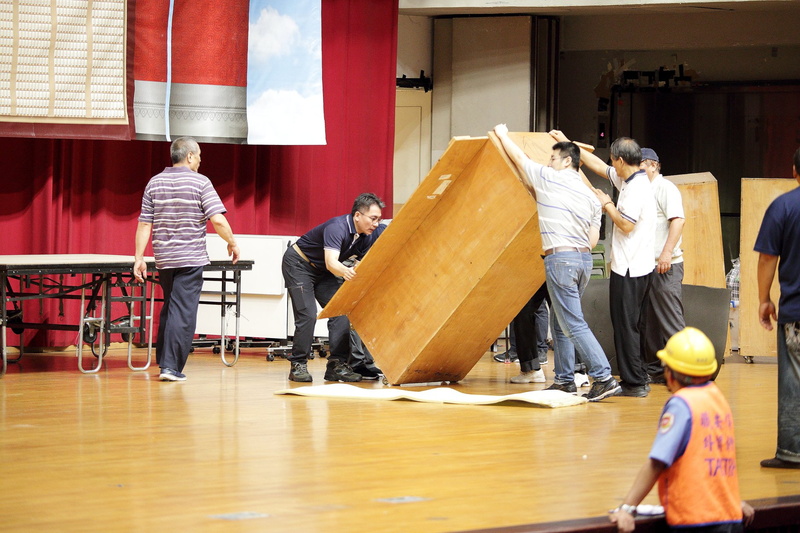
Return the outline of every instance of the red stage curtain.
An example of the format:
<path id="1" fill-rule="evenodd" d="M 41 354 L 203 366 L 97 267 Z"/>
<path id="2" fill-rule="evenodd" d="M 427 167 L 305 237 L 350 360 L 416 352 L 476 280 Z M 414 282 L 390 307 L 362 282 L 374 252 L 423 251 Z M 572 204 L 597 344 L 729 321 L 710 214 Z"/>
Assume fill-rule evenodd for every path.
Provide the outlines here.
<path id="1" fill-rule="evenodd" d="M 398 1 L 350 0 L 322 0 L 323 85 L 328 145 L 324 146 L 260 146 L 204 144 L 201 171 L 213 181 L 228 210 L 228 218 L 237 234 L 299 235 L 328 218 L 350 211 L 353 199 L 361 192 L 374 192 L 383 198 L 387 206 L 383 217 L 391 217 L 394 134 L 394 106 Z M 88 253 L 133 254 L 133 240 L 143 189 L 150 177 L 170 164 L 167 142 L 2 138 L 0 142 L 0 170 L 3 184 L 0 193 L 0 219 L 3 229 L 1 255 L 56 253 Z M 75 335 L 61 332 L 43 332 L 34 339 L 33 345 L 67 345 L 75 343 Z M 52 308 L 45 320 L 64 322 Z"/>

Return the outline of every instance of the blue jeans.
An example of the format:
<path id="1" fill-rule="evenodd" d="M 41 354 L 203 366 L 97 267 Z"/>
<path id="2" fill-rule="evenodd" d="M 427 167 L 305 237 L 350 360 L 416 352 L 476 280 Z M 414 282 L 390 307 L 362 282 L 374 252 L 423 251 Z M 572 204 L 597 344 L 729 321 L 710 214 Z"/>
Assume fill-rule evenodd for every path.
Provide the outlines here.
<path id="1" fill-rule="evenodd" d="M 787 347 L 787 336 L 784 328 L 793 324 L 777 324 L 778 383 L 778 433 L 776 457 L 785 461 L 800 462 L 800 349 Z"/>
<path id="2" fill-rule="evenodd" d="M 589 370 L 589 375 L 596 380 L 602 380 L 610 376 L 611 370 L 608 360 L 602 348 L 584 318 L 581 303 L 581 297 L 590 279 L 593 261 L 590 253 L 575 252 L 558 252 L 545 256 L 544 261 L 547 286 L 551 303 L 551 326 L 554 340 L 555 382 L 563 384 L 574 381 L 575 351 Z"/>

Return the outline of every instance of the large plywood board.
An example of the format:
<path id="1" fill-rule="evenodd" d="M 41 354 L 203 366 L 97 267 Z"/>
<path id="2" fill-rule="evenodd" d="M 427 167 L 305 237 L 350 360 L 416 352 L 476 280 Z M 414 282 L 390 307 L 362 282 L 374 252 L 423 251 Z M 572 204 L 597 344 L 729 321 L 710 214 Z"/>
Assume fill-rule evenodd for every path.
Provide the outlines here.
<path id="1" fill-rule="evenodd" d="M 739 324 L 739 353 L 744 356 L 777 356 L 776 331 L 768 331 L 762 328 L 758 320 L 759 301 L 758 296 L 757 275 L 758 253 L 753 250 L 760 226 L 767 208 L 773 200 L 782 194 L 795 188 L 799 184 L 793 179 L 769 178 L 743 178 L 741 184 L 740 280 L 739 293 L 740 297 Z M 771 291 L 772 299 L 777 304 L 779 297 L 779 286 L 776 274 Z"/>
<path id="2" fill-rule="evenodd" d="M 394 384 L 461 380 L 470 371 L 496 338 L 544 281 L 541 244 L 535 200 L 525 187 L 495 136 L 476 138 L 454 138 L 444 154 L 358 267 L 358 277 L 344 284 L 319 316 L 325 317 L 347 314 L 389 381 Z M 535 160 L 547 163 L 554 141 L 547 133 L 512 134 L 513 139 Z"/>
<path id="3" fill-rule="evenodd" d="M 683 231 L 682 246 L 684 253 L 684 284 L 720 288 L 726 288 L 724 257 L 720 213 L 717 181 L 710 172 L 664 176 L 677 186 L 681 193 L 686 220 Z"/>

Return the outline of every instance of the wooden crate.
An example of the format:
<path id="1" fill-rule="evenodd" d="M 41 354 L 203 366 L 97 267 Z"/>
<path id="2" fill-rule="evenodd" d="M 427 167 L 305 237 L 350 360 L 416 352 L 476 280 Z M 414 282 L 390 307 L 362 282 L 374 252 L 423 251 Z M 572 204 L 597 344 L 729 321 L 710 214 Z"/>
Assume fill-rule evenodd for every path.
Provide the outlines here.
<path id="1" fill-rule="evenodd" d="M 683 232 L 682 247 L 684 254 L 684 284 L 721 288 L 726 288 L 726 279 L 717 181 L 710 172 L 697 173 L 669 176 L 664 176 L 677 186 L 681 193 L 686 219 Z"/>
<path id="2" fill-rule="evenodd" d="M 777 341 L 775 331 L 768 331 L 762 328 L 758 319 L 759 304 L 757 278 L 758 253 L 753 250 L 764 214 L 772 201 L 780 195 L 797 187 L 797 181 L 793 179 L 773 178 L 743 178 L 741 184 L 740 276 L 739 341 L 739 353 L 743 356 L 777 356 Z M 780 293 L 777 270 L 771 291 L 772 298 L 777 307 Z"/>
<path id="3" fill-rule="evenodd" d="M 320 318 L 346 314 L 391 384 L 461 381 L 545 280 L 536 202 L 525 186 L 494 135 L 477 138 L 454 138 L 443 155 L 360 264 L 356 279 L 346 282 L 320 314 Z M 544 133 L 511 134 L 513 139 L 535 160 L 547 164 L 554 140 Z"/>

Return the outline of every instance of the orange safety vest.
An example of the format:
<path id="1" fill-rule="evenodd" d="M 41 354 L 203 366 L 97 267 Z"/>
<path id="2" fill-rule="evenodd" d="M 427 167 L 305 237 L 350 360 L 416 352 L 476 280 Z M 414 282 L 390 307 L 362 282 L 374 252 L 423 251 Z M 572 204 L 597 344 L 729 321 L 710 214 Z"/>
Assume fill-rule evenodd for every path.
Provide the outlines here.
<path id="1" fill-rule="evenodd" d="M 733 417 L 728 403 L 721 392 L 712 381 L 706 385 L 683 387 L 674 394 L 683 399 L 690 409 L 692 418 L 691 435 L 684 454 L 660 475 L 658 482 L 660 500 L 665 509 L 667 523 L 671 526 L 700 525 L 742 521 L 742 516 L 736 461 Z M 662 418 L 662 424 L 669 423 Z"/>

